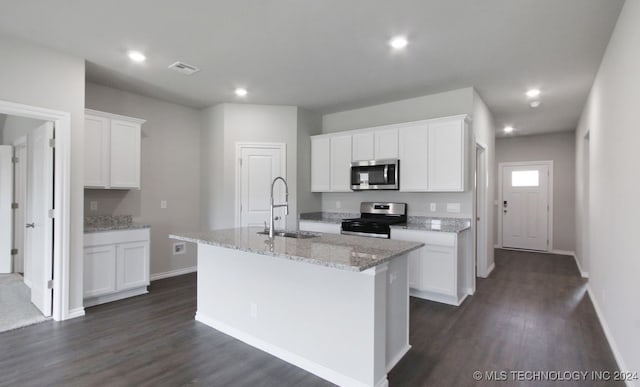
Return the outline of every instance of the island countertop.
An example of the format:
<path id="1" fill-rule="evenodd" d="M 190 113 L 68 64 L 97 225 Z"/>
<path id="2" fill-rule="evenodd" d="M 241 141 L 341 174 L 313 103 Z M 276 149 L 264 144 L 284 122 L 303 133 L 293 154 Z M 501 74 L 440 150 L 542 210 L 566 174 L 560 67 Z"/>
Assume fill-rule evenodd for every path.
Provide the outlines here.
<path id="1" fill-rule="evenodd" d="M 351 271 L 362 271 L 381 264 L 399 256 L 422 247 L 423 243 L 353 236 L 317 233 L 315 237 L 307 238 L 291 238 L 275 236 L 272 242 L 266 235 L 257 234 L 262 228 L 235 228 L 211 231 L 170 234 L 169 238 L 183 241 L 229 248 L 269 256 L 293 260 Z"/>

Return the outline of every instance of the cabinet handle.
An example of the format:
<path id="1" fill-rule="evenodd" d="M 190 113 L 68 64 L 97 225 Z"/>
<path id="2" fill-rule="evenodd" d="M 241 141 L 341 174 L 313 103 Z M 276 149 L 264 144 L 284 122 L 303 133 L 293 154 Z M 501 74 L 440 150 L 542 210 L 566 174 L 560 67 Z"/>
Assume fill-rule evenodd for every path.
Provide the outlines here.
<path id="1" fill-rule="evenodd" d="M 35 228 L 35 223 L 27 223 L 26 226 L 26 228 Z"/>

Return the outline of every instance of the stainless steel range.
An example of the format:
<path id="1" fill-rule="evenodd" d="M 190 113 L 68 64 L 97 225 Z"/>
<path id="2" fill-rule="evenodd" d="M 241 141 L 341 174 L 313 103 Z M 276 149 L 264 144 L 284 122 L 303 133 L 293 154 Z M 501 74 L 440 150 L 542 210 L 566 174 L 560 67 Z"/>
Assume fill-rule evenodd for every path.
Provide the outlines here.
<path id="1" fill-rule="evenodd" d="M 407 203 L 396 203 L 390 202 L 386 203 L 374 202 L 362 202 L 360 208 L 360 218 L 343 219 L 342 223 L 341 234 L 383 238 L 390 239 L 390 225 L 407 223 Z"/>

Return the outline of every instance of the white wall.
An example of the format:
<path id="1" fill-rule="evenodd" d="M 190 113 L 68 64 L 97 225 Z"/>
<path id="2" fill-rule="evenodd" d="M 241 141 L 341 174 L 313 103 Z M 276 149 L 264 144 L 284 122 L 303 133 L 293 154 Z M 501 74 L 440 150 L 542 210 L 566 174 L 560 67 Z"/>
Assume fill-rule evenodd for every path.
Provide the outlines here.
<path id="1" fill-rule="evenodd" d="M 196 247 L 187 243 L 187 252 L 183 255 L 172 255 L 172 247 L 173 241 L 168 239 L 168 234 L 179 231 L 200 229 L 200 112 L 195 109 L 92 83 L 86 83 L 86 108 L 129 116 L 146 120 L 142 127 L 141 158 L 141 190 L 85 190 L 85 215 L 112 214 L 134 215 L 134 220 L 151 226 L 150 269 L 151 275 L 169 272 L 196 266 Z M 90 211 L 89 201 L 98 201 L 98 211 Z M 160 209 L 160 200 L 167 200 L 167 209 Z"/>
<path id="2" fill-rule="evenodd" d="M 478 184 L 483 184 L 485 188 L 485 199 L 484 204 L 480 204 L 477 209 L 480 220 L 484 226 L 485 235 L 478 234 L 479 238 L 484 239 L 478 241 L 478 248 L 484 250 L 484 257 L 478 253 L 477 271 L 478 275 L 486 277 L 494 264 L 494 223 L 495 221 L 493 200 L 494 196 L 496 176 L 493 166 L 495 163 L 495 124 L 492 114 L 480 96 L 474 91 L 473 106 L 473 120 L 472 124 L 475 135 L 476 143 L 480 144 L 485 150 L 484 153 L 486 169 L 485 176 L 478 176 Z M 472 157 L 475 165 L 475 153 Z"/>
<path id="3" fill-rule="evenodd" d="M 464 88 L 456 90 L 352 110 L 324 115 L 322 119 L 323 124 L 322 132 L 326 133 L 384 125 L 454 115 L 464 114 L 473 115 L 474 88 Z M 471 217 L 473 212 L 472 195 L 471 191 L 463 193 L 402 193 L 395 191 L 379 191 L 375 192 L 331 193 L 322 193 L 322 211 L 359 212 L 359 206 L 362 201 L 399 201 L 408 203 L 408 212 L 410 216 L 424 215 L 462 217 Z M 446 213 L 446 203 L 461 203 L 461 213 Z M 429 203 L 436 203 L 437 212 L 429 212 Z"/>
<path id="4" fill-rule="evenodd" d="M 575 194 L 575 156 L 574 131 L 561 133 L 505 138 L 497 138 L 496 143 L 496 161 L 494 165 L 496 176 L 499 172 L 497 164 L 507 162 L 540 161 L 553 160 L 553 165 L 553 244 L 552 249 L 573 252 L 575 251 L 575 210 L 574 206 Z M 496 191 L 494 199 L 497 200 L 500 188 L 495 182 Z M 500 208 L 496 207 L 494 211 L 495 216 L 500 216 Z M 498 227 L 496 221 L 496 244 L 498 235 Z"/>
<path id="5" fill-rule="evenodd" d="M 202 113 L 202 138 L 203 166 L 202 177 L 204 186 L 202 196 L 202 208 L 207 210 L 201 223 L 208 228 L 220 228 L 235 227 L 235 178 L 236 169 L 235 143 L 240 142 L 258 142 L 285 143 L 287 155 L 287 181 L 290 188 L 289 203 L 288 227 L 294 226 L 297 221 L 297 161 L 297 106 L 281 106 L 226 103 L 206 109 Z"/>
<path id="6" fill-rule="evenodd" d="M 605 322 L 605 328 L 622 369 L 630 371 L 640 372 L 640 309 L 637 302 L 640 296 L 640 262 L 638 250 L 638 219 L 640 215 L 640 181 L 637 170 L 640 160 L 637 106 L 640 99 L 640 49 L 640 1 L 626 1 L 606 51 L 584 110 L 575 136 L 577 169 L 576 186 L 582 188 L 584 164 L 584 136 L 588 132 L 590 137 L 589 172 L 588 234 L 578 237 L 588 250 L 589 262 L 580 262 L 588 268 L 590 293 Z M 578 215 L 582 210 L 584 195 L 577 195 L 575 204 Z M 577 216 L 577 222 L 584 221 L 583 216 Z M 639 386 L 640 382 L 636 381 L 629 384 Z"/>
<path id="7" fill-rule="evenodd" d="M 0 64 L 0 100 L 9 101 L 67 112 L 71 114 L 71 144 L 70 221 L 70 272 L 69 309 L 82 308 L 82 298 L 83 284 L 82 277 L 83 219 L 83 182 L 84 116 L 85 68 L 83 59 L 71 56 L 40 46 L 6 37 L 0 35 L 0 50 L 2 57 Z"/>

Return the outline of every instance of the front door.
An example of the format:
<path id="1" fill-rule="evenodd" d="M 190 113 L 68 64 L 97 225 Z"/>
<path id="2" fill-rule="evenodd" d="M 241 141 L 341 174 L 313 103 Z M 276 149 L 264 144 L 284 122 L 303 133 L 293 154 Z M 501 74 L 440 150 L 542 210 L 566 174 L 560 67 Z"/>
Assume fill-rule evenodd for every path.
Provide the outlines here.
<path id="1" fill-rule="evenodd" d="M 549 164 L 533 164 L 502 166 L 502 202 L 500 206 L 502 213 L 502 247 L 545 251 L 549 249 L 548 227 L 549 215 Z"/>
<path id="2" fill-rule="evenodd" d="M 55 136 L 52 122 L 48 122 L 28 133 L 28 179 L 27 192 L 25 261 L 28 266 L 25 269 L 25 279 L 27 276 L 31 286 L 31 302 L 46 316 L 52 316 L 52 291 L 49 286 L 49 282 L 52 278 L 53 254 L 53 220 L 50 216 L 49 210 L 53 210 L 53 199 L 54 175 L 53 171 L 54 159 L 54 151 L 49 141 Z"/>
<path id="3" fill-rule="evenodd" d="M 240 146 L 240 224 L 243 228 L 255 226 L 264 227 L 265 222 L 269 226 L 271 184 L 276 177 L 281 176 L 286 179 L 286 157 L 284 153 L 284 146 L 264 144 L 264 146 L 256 145 Z M 274 188 L 274 202 L 277 204 L 285 202 L 285 191 L 283 182 L 278 181 Z M 286 225 L 284 208 L 275 208 L 274 213 L 277 218 L 274 229 L 284 229 Z"/>

